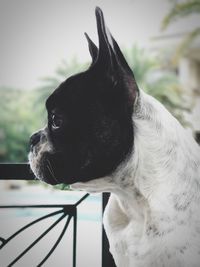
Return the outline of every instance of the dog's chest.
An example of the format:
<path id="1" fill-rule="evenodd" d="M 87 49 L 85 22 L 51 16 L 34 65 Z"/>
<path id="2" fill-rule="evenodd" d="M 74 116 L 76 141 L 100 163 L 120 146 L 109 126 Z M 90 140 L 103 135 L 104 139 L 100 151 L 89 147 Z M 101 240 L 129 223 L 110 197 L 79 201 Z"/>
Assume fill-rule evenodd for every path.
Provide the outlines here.
<path id="1" fill-rule="evenodd" d="M 142 240 L 144 224 L 145 218 L 139 213 L 132 214 L 134 219 L 130 220 L 129 216 L 130 212 L 127 207 L 126 211 L 122 207 L 121 208 L 119 202 L 112 195 L 104 213 L 104 226 L 109 240 L 110 246 L 110 250 L 115 260 L 116 264 L 120 267 L 124 266 L 129 267 L 138 262 L 138 258 L 143 258 L 144 263 L 145 257 L 149 254 L 150 248 L 148 243 L 146 240 Z M 139 264 L 135 266 L 140 266 Z"/>
<path id="2" fill-rule="evenodd" d="M 129 220 L 125 212 L 121 208 L 115 198 L 112 195 L 104 214 L 104 225 L 110 244 L 110 250 L 115 260 L 117 267 L 147 267 L 151 266 L 158 267 L 162 266 L 165 267 L 175 267 L 198 266 L 197 262 L 200 262 L 200 244 L 199 221 L 194 225 L 190 225 L 189 220 L 187 216 L 180 216 L 180 220 L 176 220 L 168 222 L 167 220 L 159 225 L 159 220 L 156 225 L 146 217 L 143 217 L 139 215 L 131 220 Z"/>

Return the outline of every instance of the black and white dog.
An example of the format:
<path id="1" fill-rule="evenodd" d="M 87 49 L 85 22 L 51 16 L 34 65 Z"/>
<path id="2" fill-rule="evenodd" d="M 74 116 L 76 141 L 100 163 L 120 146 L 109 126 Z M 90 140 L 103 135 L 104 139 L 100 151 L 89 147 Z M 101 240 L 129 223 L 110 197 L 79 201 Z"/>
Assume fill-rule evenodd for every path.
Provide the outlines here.
<path id="1" fill-rule="evenodd" d="M 118 267 L 200 267 L 200 149 L 193 139 L 189 136 L 177 120 L 156 100 L 138 88 L 133 74 L 116 42 L 105 25 L 102 11 L 96 7 L 96 14 L 99 43 L 99 49 L 86 34 L 92 59 L 92 63 L 88 70 L 70 77 L 60 85 L 46 101 L 46 106 L 48 113 L 48 126 L 31 136 L 31 151 L 29 155 L 30 165 L 36 177 L 48 183 L 53 184 L 63 183 L 70 184 L 72 188 L 94 192 L 112 192 L 104 216 L 104 224 L 109 241 L 111 252 Z"/>

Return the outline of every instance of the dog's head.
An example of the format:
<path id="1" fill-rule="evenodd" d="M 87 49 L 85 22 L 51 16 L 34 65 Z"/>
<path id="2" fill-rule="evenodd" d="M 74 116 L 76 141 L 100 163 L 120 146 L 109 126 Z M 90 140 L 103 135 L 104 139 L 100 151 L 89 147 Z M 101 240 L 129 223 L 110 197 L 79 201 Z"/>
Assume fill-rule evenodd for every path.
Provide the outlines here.
<path id="1" fill-rule="evenodd" d="M 96 15 L 99 43 L 99 49 L 90 39 L 86 33 L 89 49 L 92 59 L 92 63 L 88 70 L 70 77 L 61 84 L 50 96 L 46 102 L 46 106 L 48 114 L 48 125 L 43 129 L 32 135 L 30 142 L 31 150 L 29 157 L 31 167 L 36 177 L 50 184 L 64 183 L 71 184 L 77 182 L 83 182 L 109 175 L 127 158 L 133 148 L 133 133 L 134 129 L 132 119 L 133 109 L 135 100 L 138 94 L 138 89 L 133 74 L 120 50 L 118 45 L 106 27 L 104 20 L 103 14 L 100 8 L 96 8 Z"/>

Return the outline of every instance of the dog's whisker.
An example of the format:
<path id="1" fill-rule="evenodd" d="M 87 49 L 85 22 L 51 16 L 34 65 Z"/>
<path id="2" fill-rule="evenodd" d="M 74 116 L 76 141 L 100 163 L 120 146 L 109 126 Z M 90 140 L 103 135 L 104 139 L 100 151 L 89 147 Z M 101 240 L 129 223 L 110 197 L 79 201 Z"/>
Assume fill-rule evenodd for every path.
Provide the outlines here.
<path id="1" fill-rule="evenodd" d="M 50 162 L 47 158 L 46 162 L 47 160 L 47 167 L 54 180 L 59 183 L 59 182 L 56 177 Z"/>

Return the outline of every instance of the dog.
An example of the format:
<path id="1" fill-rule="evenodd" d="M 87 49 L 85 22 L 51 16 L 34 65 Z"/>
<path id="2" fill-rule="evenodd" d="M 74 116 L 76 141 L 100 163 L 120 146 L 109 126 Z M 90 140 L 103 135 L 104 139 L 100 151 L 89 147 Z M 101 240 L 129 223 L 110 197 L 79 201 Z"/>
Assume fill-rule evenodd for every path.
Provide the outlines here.
<path id="1" fill-rule="evenodd" d="M 99 40 L 99 49 L 85 33 L 93 62 L 86 71 L 70 77 L 58 86 L 45 102 L 48 113 L 48 125 L 43 129 L 33 134 L 30 140 L 30 147 L 29 160 L 31 168 L 36 177 L 49 184 L 56 184 L 61 183 L 70 184 L 73 189 L 84 190 L 88 192 L 110 192 L 111 196 L 105 210 L 103 222 L 109 240 L 110 250 L 118 267 L 200 267 L 200 149 L 196 142 L 186 132 L 179 122 L 155 99 L 138 88 L 135 78 L 117 43 L 106 26 L 101 8 L 97 7 L 96 12 L 97 27 Z"/>

